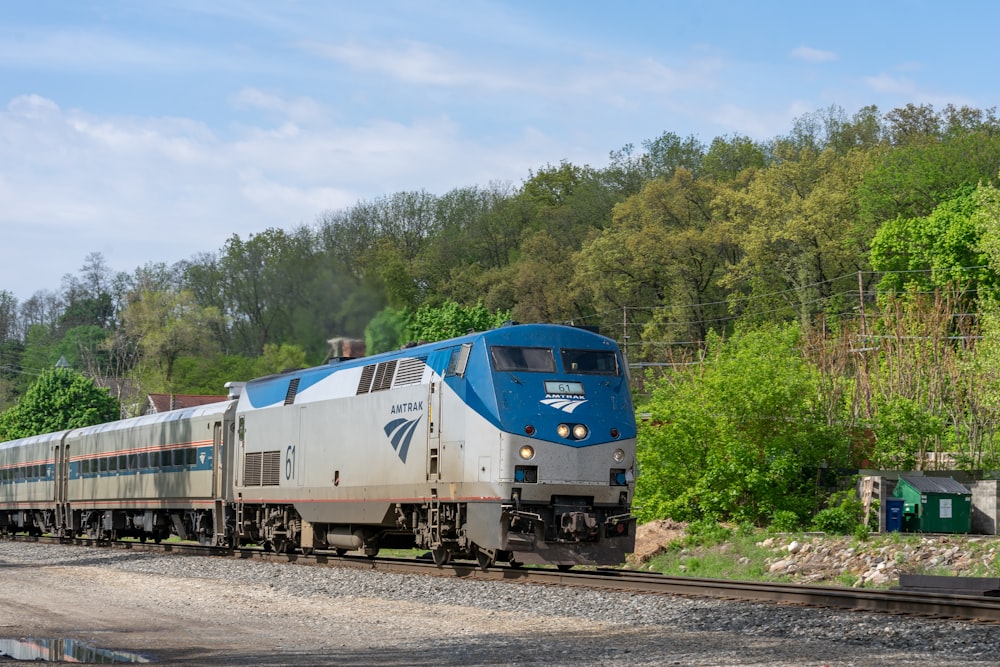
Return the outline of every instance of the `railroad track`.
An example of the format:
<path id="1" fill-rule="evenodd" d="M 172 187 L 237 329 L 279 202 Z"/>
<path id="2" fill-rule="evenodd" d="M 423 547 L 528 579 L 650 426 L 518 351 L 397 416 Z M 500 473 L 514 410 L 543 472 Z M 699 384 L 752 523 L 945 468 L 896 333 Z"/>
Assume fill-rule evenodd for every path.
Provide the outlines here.
<path id="1" fill-rule="evenodd" d="M 330 566 L 419 575 L 507 581 L 525 584 L 551 585 L 610 590 L 639 594 L 667 595 L 795 605 L 821 608 L 1000 623 L 1000 598 L 958 594 L 853 588 L 676 577 L 625 569 L 586 569 L 563 571 L 551 568 L 495 566 L 483 572 L 475 563 L 453 562 L 438 568 L 429 558 L 376 558 L 318 553 L 308 555 L 267 552 L 262 549 L 241 547 L 231 551 L 189 543 L 102 542 L 84 538 L 71 539 L 15 536 L 8 540 L 87 546 L 190 555 L 252 559 L 273 562 L 287 562 L 310 566 Z"/>

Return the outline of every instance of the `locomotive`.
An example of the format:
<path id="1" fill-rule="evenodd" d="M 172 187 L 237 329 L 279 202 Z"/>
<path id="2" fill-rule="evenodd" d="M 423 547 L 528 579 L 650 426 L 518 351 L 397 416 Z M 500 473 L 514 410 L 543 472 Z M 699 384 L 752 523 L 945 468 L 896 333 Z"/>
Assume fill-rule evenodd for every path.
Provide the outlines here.
<path id="1" fill-rule="evenodd" d="M 322 365 L 229 385 L 228 401 L 0 443 L 0 531 L 116 539 L 127 537 L 160 541 L 171 536 L 229 548 L 252 543 L 280 552 L 357 551 L 373 557 L 382 548 L 425 548 L 438 566 L 454 558 L 475 560 L 485 569 L 497 561 L 560 565 L 618 565 L 634 547 L 635 417 L 629 392 L 626 360 L 615 341 L 581 328 L 543 324 L 510 324 L 491 330 L 357 359 L 335 358 Z"/>

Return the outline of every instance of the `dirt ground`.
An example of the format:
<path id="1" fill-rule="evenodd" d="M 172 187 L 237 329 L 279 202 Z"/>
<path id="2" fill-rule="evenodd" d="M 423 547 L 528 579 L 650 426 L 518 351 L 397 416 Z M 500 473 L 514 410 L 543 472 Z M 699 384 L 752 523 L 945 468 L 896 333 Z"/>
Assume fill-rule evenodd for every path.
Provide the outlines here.
<path id="1" fill-rule="evenodd" d="M 579 618 L 493 611 L 481 608 L 372 598 L 325 596 L 298 597 L 274 588 L 265 581 L 253 584 L 198 577 L 199 558 L 190 557 L 191 578 L 128 572 L 105 566 L 98 555 L 91 564 L 54 565 L 20 562 L 10 557 L 0 559 L 0 638 L 69 639 L 102 649 L 135 653 L 161 665 L 464 665 L 532 663 L 539 642 L 557 646 L 563 659 L 548 664 L 602 664 L 599 657 L 608 650 L 607 638 L 617 637 L 613 645 L 633 645 L 635 640 L 630 629 L 590 622 L 582 626 Z M 525 644 L 526 635 L 535 639 Z"/>
<path id="2" fill-rule="evenodd" d="M 133 653 L 161 664 L 194 665 L 399 664 L 448 664 L 429 645 L 441 637 L 489 637 L 503 645 L 503 637 L 535 632 L 543 626 L 567 641 L 582 642 L 577 620 L 502 614 L 469 608 L 453 609 L 400 603 L 377 599 L 351 600 L 349 607 L 338 601 L 297 600 L 279 593 L 262 581 L 259 586 L 236 585 L 216 579 L 196 577 L 182 581 L 169 577 L 127 572 L 101 567 L 97 557 L 93 565 L 49 565 L 0 559 L 0 638 L 68 639 L 103 649 Z M 639 527 L 636 554 L 642 563 L 657 553 L 667 543 L 683 534 L 684 525 L 660 520 Z M 456 664 L 493 664 L 491 657 L 465 653 Z M 491 639 L 474 642 L 488 653 Z M 599 628 L 590 627 L 584 633 L 591 637 Z M 196 569 L 199 561 L 192 559 L 191 568 Z"/>
<path id="3" fill-rule="evenodd" d="M 630 559 L 630 564 L 639 564 L 647 562 L 673 540 L 683 537 L 686 525 L 670 520 L 657 520 L 638 526 L 636 536 L 636 542 L 634 554 Z"/>

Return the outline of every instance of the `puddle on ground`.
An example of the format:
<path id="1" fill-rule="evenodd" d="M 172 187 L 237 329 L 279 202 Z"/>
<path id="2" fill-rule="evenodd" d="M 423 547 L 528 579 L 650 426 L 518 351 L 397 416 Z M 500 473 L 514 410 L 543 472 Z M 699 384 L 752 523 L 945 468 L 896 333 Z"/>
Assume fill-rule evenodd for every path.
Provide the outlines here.
<path id="1" fill-rule="evenodd" d="M 152 661 L 134 653 L 97 648 L 72 639 L 0 639 L 0 660 L 9 659 L 17 661 L 50 662 L 71 662 L 85 664 L 113 664 L 148 663 Z"/>

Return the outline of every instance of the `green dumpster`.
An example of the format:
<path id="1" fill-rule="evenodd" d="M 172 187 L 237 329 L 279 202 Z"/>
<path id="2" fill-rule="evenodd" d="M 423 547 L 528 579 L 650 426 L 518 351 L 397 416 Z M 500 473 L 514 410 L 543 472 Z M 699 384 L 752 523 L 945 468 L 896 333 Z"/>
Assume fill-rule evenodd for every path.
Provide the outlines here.
<path id="1" fill-rule="evenodd" d="M 895 497 L 902 498 L 904 502 L 902 528 L 909 532 L 958 533 L 969 533 L 971 529 L 971 519 L 972 495 L 970 490 L 960 483 L 949 477 L 937 477 L 913 475 L 901 475 L 893 493 Z"/>

